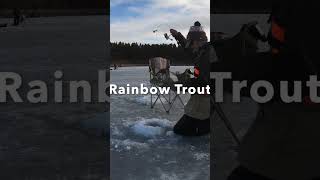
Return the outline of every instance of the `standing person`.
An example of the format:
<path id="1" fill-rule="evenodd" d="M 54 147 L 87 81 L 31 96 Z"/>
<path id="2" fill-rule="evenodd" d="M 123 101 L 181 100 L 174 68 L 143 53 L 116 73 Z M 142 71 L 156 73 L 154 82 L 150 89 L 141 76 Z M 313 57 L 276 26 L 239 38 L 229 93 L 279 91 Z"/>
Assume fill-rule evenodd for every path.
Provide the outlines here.
<path id="1" fill-rule="evenodd" d="M 204 87 L 209 84 L 209 76 L 210 66 L 209 68 L 210 53 L 209 46 L 207 46 L 208 39 L 204 30 L 199 21 L 197 21 L 190 28 L 189 32 L 186 38 L 179 32 L 173 29 L 170 30 L 171 34 L 177 41 L 180 46 L 183 47 L 190 56 L 194 64 L 194 72 L 195 78 L 191 78 L 184 82 L 180 82 L 185 86 L 194 87 L 200 86 Z M 210 132 L 210 95 L 205 95 L 195 94 L 191 95 L 190 99 L 184 109 L 184 114 L 177 123 L 174 127 L 174 132 L 181 135 L 188 136 L 199 136 L 207 134 Z"/>
<path id="2" fill-rule="evenodd" d="M 320 125 L 320 107 L 316 104 L 310 105 L 309 98 L 309 91 L 305 84 L 310 75 L 318 74 L 319 66 L 315 43 L 318 43 L 319 35 L 312 26 L 313 22 L 310 21 L 314 16 L 315 9 L 312 7 L 318 7 L 312 2 L 308 0 L 301 3 L 294 1 L 287 1 L 275 4 L 270 19 L 271 27 L 269 35 L 269 43 L 271 46 L 271 51 L 267 53 L 258 54 L 253 57 L 248 57 L 243 61 L 237 61 L 230 63 L 219 62 L 211 64 L 211 72 L 232 72 L 232 80 L 247 80 L 251 83 L 260 80 L 267 80 L 273 84 L 275 94 L 272 100 L 260 105 L 261 112 L 242 140 L 239 150 L 238 156 L 239 166 L 229 175 L 229 180 L 312 180 L 320 178 L 319 164 L 320 160 L 320 133 L 319 129 Z M 288 81 L 292 85 L 294 81 L 302 81 L 302 96 L 305 100 L 301 102 L 284 102 L 280 96 L 280 81 Z M 225 89 L 229 91 L 232 86 L 229 81 L 223 84 Z M 294 93 L 293 86 L 289 86 L 289 94 Z"/>
<path id="3" fill-rule="evenodd" d="M 18 8 L 14 8 L 13 11 L 13 16 L 14 20 L 13 24 L 14 26 L 18 26 L 20 24 L 21 16 L 21 12 Z"/>

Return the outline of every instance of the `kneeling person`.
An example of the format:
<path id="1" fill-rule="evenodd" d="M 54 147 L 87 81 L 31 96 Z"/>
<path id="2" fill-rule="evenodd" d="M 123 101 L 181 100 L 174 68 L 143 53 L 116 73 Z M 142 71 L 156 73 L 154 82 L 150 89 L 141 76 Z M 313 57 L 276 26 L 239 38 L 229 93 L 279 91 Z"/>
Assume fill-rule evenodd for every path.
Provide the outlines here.
<path id="1" fill-rule="evenodd" d="M 178 44 L 185 48 L 185 50 L 189 53 L 192 60 L 195 65 L 195 70 L 194 72 L 195 78 L 191 78 L 179 83 L 189 87 L 204 87 L 208 85 L 210 72 L 209 64 L 210 54 L 209 46 L 207 46 L 207 37 L 200 23 L 196 22 L 190 29 L 188 34 L 187 39 L 179 32 L 175 30 L 170 30 L 172 35 L 178 42 Z M 203 95 L 195 94 L 191 95 L 190 99 L 184 109 L 184 114 L 177 123 L 174 127 L 174 132 L 181 135 L 188 136 L 199 136 L 207 134 L 210 132 L 210 96 L 207 94 Z"/>

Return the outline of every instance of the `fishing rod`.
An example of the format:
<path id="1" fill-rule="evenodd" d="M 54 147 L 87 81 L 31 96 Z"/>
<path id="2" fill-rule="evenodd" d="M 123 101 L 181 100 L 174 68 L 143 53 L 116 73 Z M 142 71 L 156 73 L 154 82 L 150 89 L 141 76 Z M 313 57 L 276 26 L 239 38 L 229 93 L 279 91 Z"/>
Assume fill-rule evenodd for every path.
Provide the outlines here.
<path id="1" fill-rule="evenodd" d="M 214 111 L 211 111 L 213 115 L 214 115 L 213 113 L 216 112 L 219 116 L 230 133 L 237 145 L 239 146 L 241 142 L 240 141 L 240 140 L 237 135 L 231 123 L 225 114 L 221 106 L 216 102 L 215 101 L 213 97 L 213 95 L 211 95 L 210 98 L 210 102 L 213 107 L 214 107 Z"/>
<path id="2" fill-rule="evenodd" d="M 174 41 L 174 37 L 169 33 L 168 34 L 167 30 L 170 31 L 168 30 L 172 29 L 170 25 L 166 23 L 162 23 L 164 24 L 161 24 L 155 27 L 153 31 L 153 33 L 160 33 L 164 35 L 162 36 L 164 36 L 166 40 Z M 165 28 L 166 30 L 163 29 L 163 26 L 167 27 Z"/>

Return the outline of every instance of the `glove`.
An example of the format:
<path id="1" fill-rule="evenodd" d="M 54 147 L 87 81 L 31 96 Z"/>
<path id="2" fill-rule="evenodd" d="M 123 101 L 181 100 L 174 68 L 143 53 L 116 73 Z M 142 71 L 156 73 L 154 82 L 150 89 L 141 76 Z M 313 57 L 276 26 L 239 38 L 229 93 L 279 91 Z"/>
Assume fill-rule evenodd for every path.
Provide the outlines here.
<path id="1" fill-rule="evenodd" d="M 183 84 L 187 82 L 191 77 L 192 72 L 191 71 L 190 69 L 186 69 L 183 73 L 178 73 L 177 71 L 176 75 L 178 80 L 178 82 Z"/>
<path id="2" fill-rule="evenodd" d="M 170 29 L 170 33 L 174 36 L 178 35 L 178 31 L 177 31 L 174 29 Z"/>

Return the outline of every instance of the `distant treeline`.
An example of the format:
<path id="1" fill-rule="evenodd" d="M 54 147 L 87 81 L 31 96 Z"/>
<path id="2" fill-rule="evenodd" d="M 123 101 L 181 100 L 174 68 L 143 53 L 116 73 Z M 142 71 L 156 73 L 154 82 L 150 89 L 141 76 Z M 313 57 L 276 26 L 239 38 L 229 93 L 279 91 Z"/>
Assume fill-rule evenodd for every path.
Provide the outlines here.
<path id="1" fill-rule="evenodd" d="M 19 0 L 1 0 L 0 3 L 0 9 L 10 9 L 14 8 L 25 9 L 73 9 L 105 9 L 109 11 L 109 1 L 103 0 L 93 0 L 95 1 L 89 0 L 27 0 L 23 1 Z"/>
<path id="2" fill-rule="evenodd" d="M 155 57 L 162 57 L 170 59 L 172 65 L 184 65 L 191 64 L 189 56 L 185 53 L 184 48 L 178 47 L 174 44 L 148 44 L 128 43 L 118 42 L 116 43 L 111 43 L 111 52 L 112 64 L 148 64 L 148 59 Z"/>
<path id="3" fill-rule="evenodd" d="M 25 1 L 17 0 L 0 0 L 0 16 L 6 17 L 10 17 L 12 14 L 12 10 L 15 8 L 22 10 L 26 14 L 32 13 L 41 16 L 46 16 L 67 15 L 87 15 L 106 14 L 110 14 L 110 5 L 109 1 L 103 0 L 93 0 L 95 1 L 89 0 L 23 0 Z"/>

